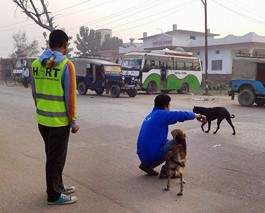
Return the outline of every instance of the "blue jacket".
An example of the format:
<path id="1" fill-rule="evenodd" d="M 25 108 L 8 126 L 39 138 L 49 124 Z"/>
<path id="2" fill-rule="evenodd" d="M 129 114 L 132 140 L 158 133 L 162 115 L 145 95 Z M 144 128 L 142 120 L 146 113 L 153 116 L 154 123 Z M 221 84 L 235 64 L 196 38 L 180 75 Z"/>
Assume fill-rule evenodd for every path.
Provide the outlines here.
<path id="1" fill-rule="evenodd" d="M 162 159 L 164 154 L 163 151 L 163 145 L 169 140 L 167 139 L 168 133 L 168 125 L 174 124 L 178 122 L 183 122 L 186 120 L 192 120 L 195 118 L 195 114 L 193 112 L 183 111 L 176 111 L 162 110 L 155 107 L 151 112 L 144 120 L 141 127 L 138 138 L 137 145 L 137 153 L 142 163 L 146 165 L 153 165 L 158 163 Z"/>

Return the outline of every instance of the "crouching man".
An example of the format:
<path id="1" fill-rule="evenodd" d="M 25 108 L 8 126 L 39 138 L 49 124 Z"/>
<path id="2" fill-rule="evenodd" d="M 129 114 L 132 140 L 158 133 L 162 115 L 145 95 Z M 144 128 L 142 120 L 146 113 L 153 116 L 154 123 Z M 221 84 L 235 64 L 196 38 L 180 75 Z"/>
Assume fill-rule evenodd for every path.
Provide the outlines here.
<path id="1" fill-rule="evenodd" d="M 149 175 L 154 176 L 159 174 L 154 168 L 162 164 L 165 160 L 165 154 L 173 142 L 174 144 L 174 139 L 167 139 L 168 133 L 168 126 L 174 124 L 178 122 L 183 122 L 187 120 L 192 120 L 196 119 L 201 122 L 205 122 L 206 118 L 204 115 L 198 114 L 191 111 L 170 111 L 170 103 L 171 99 L 168 95 L 162 94 L 155 97 L 154 103 L 154 107 L 152 111 L 146 117 L 143 122 L 138 136 L 137 147 L 137 153 L 141 163 L 138 167 Z M 164 165 L 161 170 L 160 178 L 167 178 L 167 177 Z"/>

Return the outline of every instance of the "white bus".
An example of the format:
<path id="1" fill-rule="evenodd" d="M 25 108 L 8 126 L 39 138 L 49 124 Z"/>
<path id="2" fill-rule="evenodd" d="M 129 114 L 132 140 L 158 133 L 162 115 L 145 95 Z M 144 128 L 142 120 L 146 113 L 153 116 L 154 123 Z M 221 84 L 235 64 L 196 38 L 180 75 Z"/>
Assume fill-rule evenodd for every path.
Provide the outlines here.
<path id="1" fill-rule="evenodd" d="M 201 63 L 198 57 L 193 56 L 191 52 L 175 51 L 165 49 L 163 50 L 153 50 L 150 52 L 134 52 L 126 53 L 123 57 L 122 62 L 122 66 L 123 74 L 138 77 L 141 84 L 141 90 L 145 90 L 147 94 L 151 94 L 157 91 L 159 91 L 167 93 L 171 91 L 176 91 L 180 93 L 185 93 L 190 91 L 190 89 L 195 90 L 200 88 L 202 79 Z"/>

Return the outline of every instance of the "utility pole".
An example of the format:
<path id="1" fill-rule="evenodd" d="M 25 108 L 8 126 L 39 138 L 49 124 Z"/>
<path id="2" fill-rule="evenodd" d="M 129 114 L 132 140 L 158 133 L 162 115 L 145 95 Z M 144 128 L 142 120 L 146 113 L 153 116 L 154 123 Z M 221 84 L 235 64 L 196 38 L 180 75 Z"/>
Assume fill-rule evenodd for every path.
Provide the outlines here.
<path id="1" fill-rule="evenodd" d="M 202 0 L 200 1 L 204 4 L 205 20 L 205 95 L 208 95 L 208 88 L 209 90 L 208 85 L 208 35 L 207 18 L 207 0 Z"/>

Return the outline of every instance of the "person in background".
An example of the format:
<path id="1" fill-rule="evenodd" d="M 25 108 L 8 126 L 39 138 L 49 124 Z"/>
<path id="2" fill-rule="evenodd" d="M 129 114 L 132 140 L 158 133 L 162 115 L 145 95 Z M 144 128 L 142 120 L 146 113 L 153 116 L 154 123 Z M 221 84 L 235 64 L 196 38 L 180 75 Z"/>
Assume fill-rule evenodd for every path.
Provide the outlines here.
<path id="1" fill-rule="evenodd" d="M 44 140 L 46 157 L 46 170 L 47 200 L 49 205 L 64 204 L 69 204 L 77 201 L 77 197 L 66 195 L 74 192 L 76 188 L 73 186 L 68 186 L 64 185 L 62 175 L 66 159 L 70 129 L 72 133 L 76 133 L 79 129 L 79 126 L 76 122 L 76 82 L 75 69 L 73 63 L 65 57 L 68 51 L 68 42 L 69 38 L 65 32 L 61 30 L 53 30 L 49 36 L 49 45 L 50 49 L 45 50 L 41 56 L 32 62 L 32 93 L 36 108 L 36 114 L 39 131 Z"/>
<path id="2" fill-rule="evenodd" d="M 26 88 L 28 88 L 29 78 L 30 75 L 29 70 L 26 66 L 23 66 L 22 72 L 23 82 L 23 86 Z"/>
<path id="3" fill-rule="evenodd" d="M 159 174 L 154 168 L 162 164 L 165 160 L 165 155 L 167 151 L 174 142 L 174 139 L 167 139 L 168 133 L 168 126 L 174 124 L 178 122 L 183 122 L 187 120 L 191 120 L 196 119 L 201 122 L 205 122 L 207 118 L 203 115 L 194 113 L 191 111 L 170 111 L 170 103 L 171 99 L 169 95 L 161 94 L 155 97 L 154 103 L 154 107 L 152 111 L 147 115 L 143 122 L 138 136 L 137 147 L 137 153 L 141 163 L 138 167 L 149 175 L 154 176 Z M 165 164 L 161 169 L 160 178 L 167 178 Z"/>

